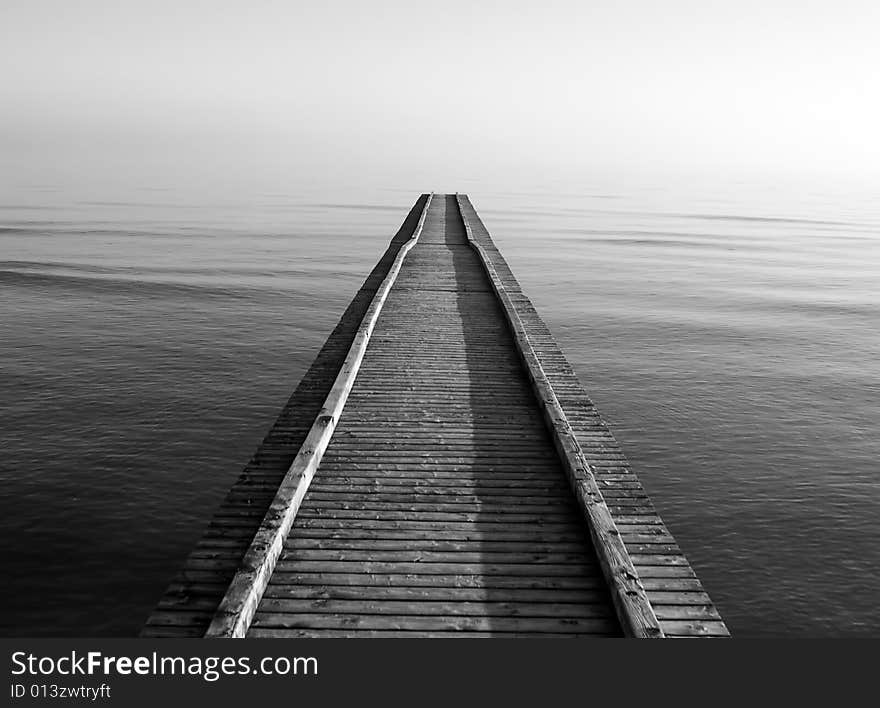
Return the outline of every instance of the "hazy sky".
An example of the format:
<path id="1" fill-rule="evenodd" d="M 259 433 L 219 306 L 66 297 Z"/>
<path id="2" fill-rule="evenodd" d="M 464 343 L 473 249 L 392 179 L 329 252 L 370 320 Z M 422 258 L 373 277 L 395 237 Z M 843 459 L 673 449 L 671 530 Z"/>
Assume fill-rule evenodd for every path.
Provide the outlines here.
<path id="1" fill-rule="evenodd" d="M 142 0 L 1 0 L 0 11 L 0 145 L 3 171 L 73 176 L 84 171 L 250 173 L 270 179 L 305 174 L 332 180 L 335 175 L 384 175 L 416 186 L 466 180 L 608 172 L 697 170 L 721 173 L 788 172 L 877 178 L 880 169 L 880 2 L 793 0 L 634 0 L 510 2 L 346 2 Z"/>

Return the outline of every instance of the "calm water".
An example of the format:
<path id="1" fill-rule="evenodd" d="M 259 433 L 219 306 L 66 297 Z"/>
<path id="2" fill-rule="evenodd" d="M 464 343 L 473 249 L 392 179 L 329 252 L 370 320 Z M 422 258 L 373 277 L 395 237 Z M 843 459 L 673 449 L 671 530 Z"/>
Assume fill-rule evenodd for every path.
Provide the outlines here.
<path id="1" fill-rule="evenodd" d="M 869 194 L 750 187 L 686 189 L 655 185 L 615 187 L 546 186 L 512 193 L 470 188 L 471 197 L 529 295 L 550 325 L 736 636 L 880 635 L 880 454 L 880 209 Z M 316 192 L 260 193 L 232 198 L 157 188 L 90 191 L 45 185 L 14 185 L 0 203 L 0 377 L 0 541 L 7 574 L 2 586 L 0 635 L 134 635 L 411 205 L 415 191 L 382 189 L 327 198 Z"/>

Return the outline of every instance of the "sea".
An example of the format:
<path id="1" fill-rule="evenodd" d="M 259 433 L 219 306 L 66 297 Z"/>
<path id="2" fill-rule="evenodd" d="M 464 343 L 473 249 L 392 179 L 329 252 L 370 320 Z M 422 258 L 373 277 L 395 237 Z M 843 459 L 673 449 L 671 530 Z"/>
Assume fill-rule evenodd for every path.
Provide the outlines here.
<path id="1" fill-rule="evenodd" d="M 128 636 L 135 635 L 420 192 L 466 190 L 522 285 L 554 334 L 735 637 L 880 636 L 880 201 L 877 189 L 739 179 L 726 184 L 653 179 L 609 180 L 595 177 L 499 188 L 476 180 L 447 186 L 372 183 L 338 190 L 311 184 L 235 190 L 183 188 L 167 182 L 102 186 L 48 180 L 12 182 L 0 194 L 0 547 L 6 573 L 0 587 L 0 636 Z"/>

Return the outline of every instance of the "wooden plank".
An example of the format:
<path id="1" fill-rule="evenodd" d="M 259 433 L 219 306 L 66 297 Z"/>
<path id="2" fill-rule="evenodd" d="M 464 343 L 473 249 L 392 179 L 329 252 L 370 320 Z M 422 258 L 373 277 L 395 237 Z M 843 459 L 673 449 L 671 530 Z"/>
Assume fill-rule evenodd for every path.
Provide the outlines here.
<path id="1" fill-rule="evenodd" d="M 403 572 L 368 572 L 358 573 L 324 569 L 314 570 L 289 570 L 276 568 L 271 584 L 267 588 L 267 592 L 279 592 L 278 588 L 290 586 L 300 587 L 311 586 L 327 589 L 338 587 L 360 587 L 367 586 L 403 588 L 420 588 L 427 587 L 439 589 L 474 588 L 485 590 L 508 589 L 512 588 L 519 589 L 547 591 L 596 590 L 607 592 L 604 580 L 594 575 L 547 575 L 536 572 L 526 576 L 519 574 L 483 574 L 447 572 L 427 573 Z"/>
<path id="2" fill-rule="evenodd" d="M 404 521 L 413 520 L 449 523 L 466 523 L 483 524 L 488 529 L 491 525 L 504 526 L 514 523 L 526 523 L 545 527 L 549 524 L 560 523 L 570 527 L 571 515 L 566 509 L 559 512 L 543 510 L 539 513 L 521 513 L 488 511 L 470 512 L 456 512 L 452 511 L 432 512 L 414 509 L 410 510 L 378 509 L 338 509 L 332 509 L 332 517 L 336 519 L 395 521 Z M 324 509 L 305 508 L 300 511 L 300 518 L 325 518 L 331 513 Z"/>
<path id="3" fill-rule="evenodd" d="M 545 544 L 577 544 L 583 548 L 585 541 L 583 532 L 567 524 L 558 530 L 546 530 L 527 525 L 511 528 L 505 528 L 488 533 L 479 529 L 467 530 L 450 529 L 445 525 L 422 525 L 410 529 L 376 528 L 319 528 L 299 526 L 288 540 L 289 544 L 321 543 L 326 547 L 334 547 L 336 542 L 369 544 L 376 542 L 380 548 L 382 543 L 408 543 L 410 547 L 417 548 L 423 544 L 435 544 L 439 547 L 448 544 L 471 542 L 483 544 L 528 543 L 537 548 Z"/>
<path id="4" fill-rule="evenodd" d="M 422 629 L 382 630 L 367 630 L 359 628 L 355 636 L 362 638 L 392 638 L 467 639 L 500 637 L 512 638 L 551 639 L 575 639 L 584 637 L 595 638 L 603 636 L 591 632 L 581 633 L 564 633 L 526 631 L 520 632 L 503 632 L 495 630 L 488 632 L 464 630 L 460 628 L 450 628 L 445 631 L 426 631 Z M 310 628 L 306 629 L 252 627 L 247 637 L 254 638 L 350 638 L 354 635 L 350 629 L 334 630 Z M 194 636 L 192 634 L 182 636 Z"/>
<path id="5" fill-rule="evenodd" d="M 590 561 L 583 548 L 576 552 L 558 551 L 544 552 L 518 551 L 469 551 L 458 549 L 449 552 L 441 551 L 396 549 L 389 550 L 338 549 L 326 548 L 298 549 L 289 547 L 281 553 L 280 559 L 287 562 L 309 561 L 356 562 L 434 563 L 481 564 L 529 564 L 533 565 L 562 564 L 581 566 L 589 565 Z"/>
<path id="6" fill-rule="evenodd" d="M 583 598 L 575 603 L 504 601 L 486 598 L 477 601 L 408 599 L 404 600 L 381 597 L 365 600 L 360 598 L 350 599 L 326 598 L 302 599 L 287 597 L 264 597 L 257 616 L 299 614 L 392 615 L 426 617 L 432 616 L 447 617 L 476 617 L 481 618 L 498 617 L 549 618 L 573 619 L 586 618 L 608 618 L 612 612 L 605 596 L 596 596 L 596 602 L 583 602 Z"/>
<path id="7" fill-rule="evenodd" d="M 723 621 L 719 620 L 662 620 L 662 624 L 667 635 L 674 637 L 691 637 L 695 636 L 718 637 L 724 637 L 729 636 L 729 632 Z"/>
<path id="8" fill-rule="evenodd" d="M 386 493 L 403 494 L 418 494 L 432 496 L 452 495 L 457 497 L 477 495 L 483 498 L 487 496 L 527 496 L 539 493 L 555 497 L 569 492 L 561 481 L 534 479 L 521 480 L 514 478 L 500 481 L 491 477 L 461 479 L 457 482 L 434 478 L 430 480 L 416 477 L 404 478 L 389 478 L 381 473 L 371 477 L 339 477 L 335 479 L 322 475 L 319 482 L 313 482 L 310 488 L 314 494 L 319 491 L 329 494 L 343 493 L 358 494 L 368 494 L 377 489 L 390 490 Z"/>
<path id="9" fill-rule="evenodd" d="M 608 596 L 604 589 L 587 589 L 561 590 L 553 588 L 486 588 L 435 586 L 423 586 L 419 587 L 366 585 L 352 586 L 327 585 L 318 587 L 306 585 L 275 585 L 267 588 L 264 598 L 311 600 L 331 600 L 385 601 L 390 600 L 460 602 L 476 603 L 485 601 L 565 604 L 564 603 L 585 604 L 608 603 Z M 672 597 L 676 593 L 666 593 Z"/>
<path id="10" fill-rule="evenodd" d="M 366 517 L 368 518 L 334 517 L 330 518 L 319 515 L 308 518 L 301 515 L 297 520 L 297 529 L 309 528 L 318 529 L 352 529 L 411 530 L 458 532 L 490 534 L 494 537 L 499 533 L 507 533 L 516 531 L 542 533 L 576 532 L 580 530 L 571 524 L 570 517 L 566 516 L 561 522 L 551 521 L 529 516 L 522 521 L 518 522 L 505 519 L 502 527 L 494 521 L 481 517 L 475 519 L 459 521 L 443 518 L 438 521 L 420 516 L 416 518 L 408 517 L 399 519 Z"/>
<path id="11" fill-rule="evenodd" d="M 542 498 L 517 498 L 517 503 L 495 503 L 478 499 L 471 504 L 467 501 L 451 502 L 441 502 L 429 499 L 421 500 L 415 497 L 411 498 L 407 501 L 373 501 L 372 497 L 377 495 L 367 495 L 355 501 L 350 501 L 344 497 L 327 500 L 317 495 L 310 502 L 310 509 L 317 512 L 324 510 L 387 511 L 413 513 L 461 513 L 505 515 L 539 514 L 562 514 L 570 508 L 574 506 L 570 499 L 559 501 Z"/>
<path id="12" fill-rule="evenodd" d="M 284 547 L 292 551 L 314 550 L 329 551 L 387 551 L 416 553 L 422 551 L 428 551 L 454 553 L 462 552 L 490 554 L 500 552 L 533 553 L 544 554 L 552 552 L 578 553 L 583 554 L 585 549 L 584 538 L 580 536 L 571 536 L 568 541 L 556 539 L 540 542 L 532 539 L 500 540 L 495 539 L 459 540 L 440 539 L 436 537 L 424 538 L 401 537 L 397 539 L 355 538 L 342 538 L 330 536 L 310 537 L 298 533 L 290 535 Z"/>
<path id="13" fill-rule="evenodd" d="M 474 562 L 430 562 L 408 561 L 367 561 L 295 560 L 291 561 L 281 558 L 275 567 L 279 570 L 293 573 L 314 572 L 370 574 L 457 575 L 488 576 L 492 575 L 533 576 L 551 577 L 556 576 L 577 577 L 591 570 L 586 564 L 578 562 L 540 564 L 539 568 L 529 561 L 521 562 L 493 563 L 481 560 Z M 684 568 L 662 568 L 664 572 L 668 570 L 677 571 L 684 576 Z"/>
<path id="14" fill-rule="evenodd" d="M 254 628 L 313 629 L 344 629 L 348 632 L 357 629 L 378 630 L 439 631 L 444 630 L 489 632 L 493 633 L 522 632 L 584 633 L 613 635 L 617 633 L 616 621 L 606 618 L 574 618 L 570 619 L 546 618 L 494 617 L 432 617 L 380 615 L 362 615 L 307 613 L 295 614 L 258 612 L 253 621 Z"/>

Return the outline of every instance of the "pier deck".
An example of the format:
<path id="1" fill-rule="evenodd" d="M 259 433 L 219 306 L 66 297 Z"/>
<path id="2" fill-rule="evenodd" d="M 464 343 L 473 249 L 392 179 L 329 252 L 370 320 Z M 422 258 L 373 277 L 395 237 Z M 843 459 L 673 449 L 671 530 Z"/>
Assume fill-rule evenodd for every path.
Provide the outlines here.
<path id="1" fill-rule="evenodd" d="M 518 285 L 466 196 L 423 194 L 349 308 L 146 625 L 145 636 L 363 637 L 382 636 L 726 636 L 728 630 L 548 331 Z"/>

